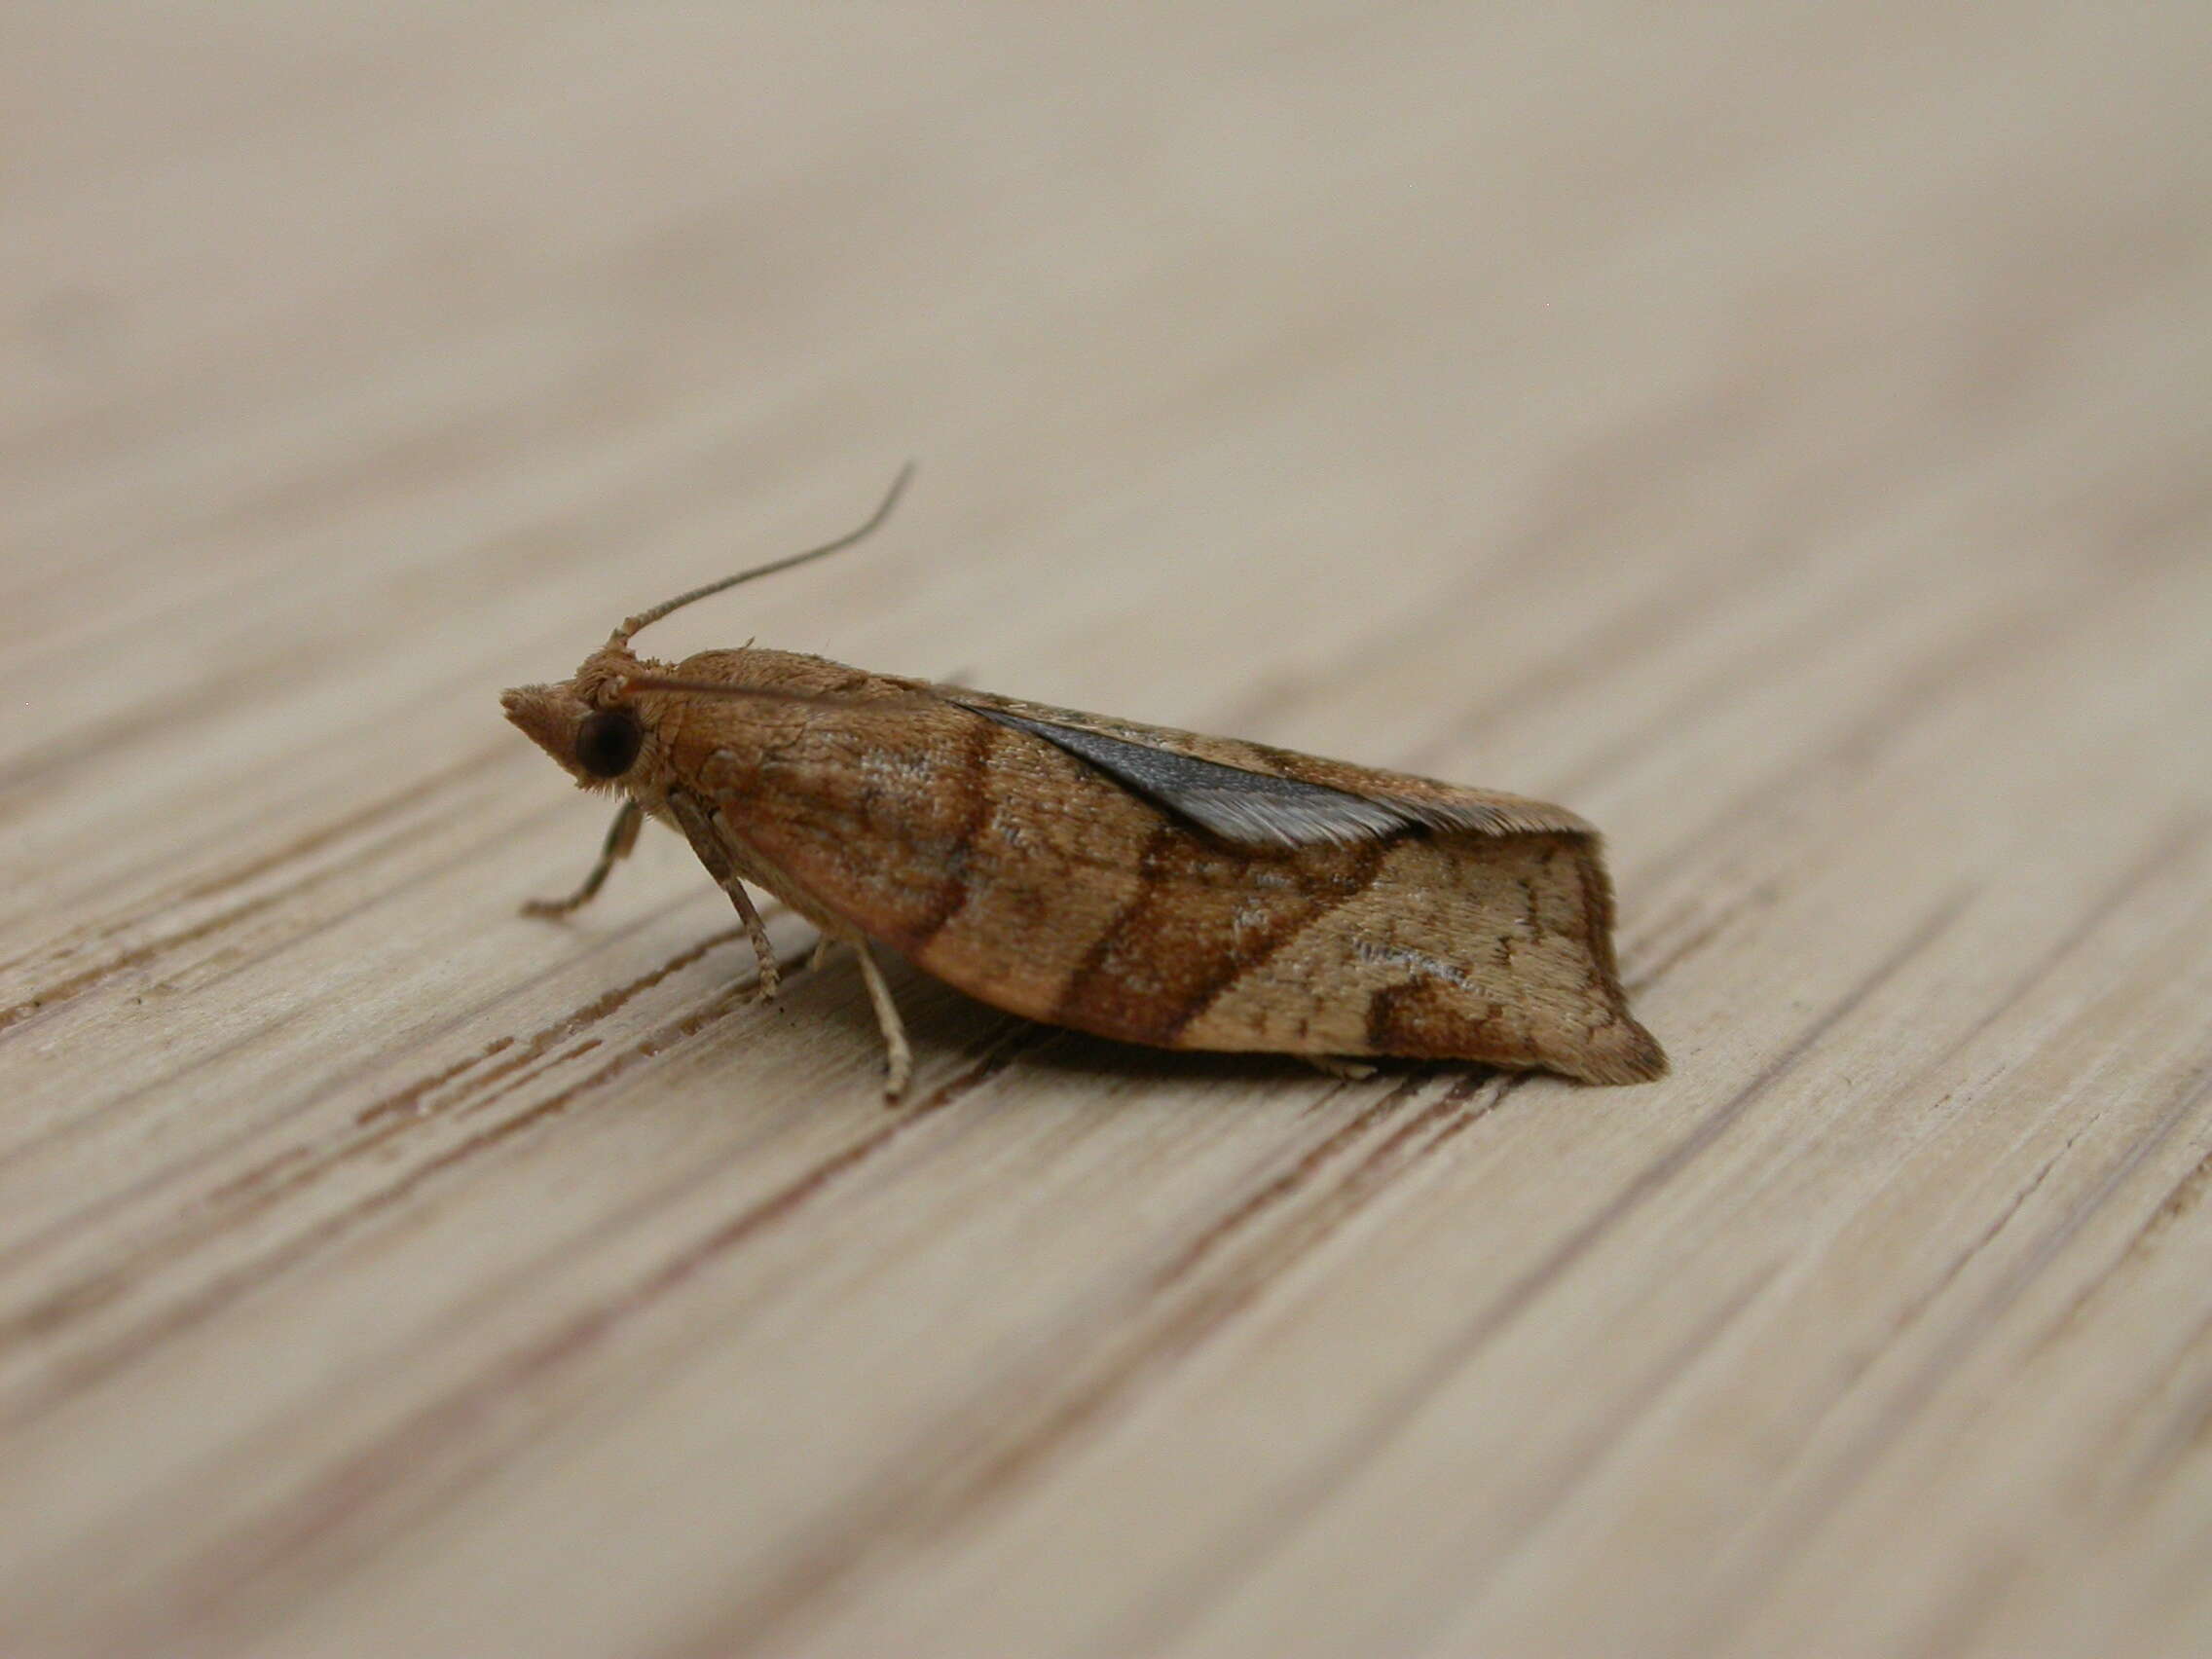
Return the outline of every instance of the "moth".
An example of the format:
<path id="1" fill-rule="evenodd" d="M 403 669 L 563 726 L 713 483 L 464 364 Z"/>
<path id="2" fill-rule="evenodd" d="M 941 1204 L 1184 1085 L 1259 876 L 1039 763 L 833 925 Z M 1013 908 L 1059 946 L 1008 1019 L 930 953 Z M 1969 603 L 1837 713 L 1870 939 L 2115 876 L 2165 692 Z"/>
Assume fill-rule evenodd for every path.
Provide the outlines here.
<path id="1" fill-rule="evenodd" d="M 833 942 L 853 947 L 883 1036 L 888 1094 L 901 1096 L 911 1073 L 910 1048 L 875 951 L 886 949 L 978 1000 L 1015 1015 L 1160 1049 L 1283 1053 L 1356 1076 L 1378 1055 L 1546 1070 L 1594 1084 L 1634 1084 L 1665 1073 L 1663 1051 L 1629 1012 L 1611 946 L 1613 901 L 1595 830 L 1559 806 L 1248 743 L 1116 719 L 755 646 L 700 652 L 672 665 L 634 654 L 639 630 L 708 596 L 852 546 L 884 522 L 911 475 L 907 467 L 865 525 L 832 541 L 687 591 L 625 620 L 569 680 L 504 691 L 505 716 L 586 789 L 621 797 L 599 858 L 573 894 L 525 908 L 559 916 L 591 900 L 649 817 L 679 832 L 732 902 L 758 956 L 760 992 L 775 995 L 779 969 L 748 885 L 776 896 Z"/>

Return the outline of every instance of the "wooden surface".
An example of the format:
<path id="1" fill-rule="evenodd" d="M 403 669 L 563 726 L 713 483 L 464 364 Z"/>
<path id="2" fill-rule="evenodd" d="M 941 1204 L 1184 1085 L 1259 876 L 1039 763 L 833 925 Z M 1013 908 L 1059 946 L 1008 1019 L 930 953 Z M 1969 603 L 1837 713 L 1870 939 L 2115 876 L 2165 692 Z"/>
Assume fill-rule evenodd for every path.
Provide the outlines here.
<path id="1" fill-rule="evenodd" d="M 0 609 L 9 712 L 0 751 L 0 1654 L 1062 1655 L 2183 1654 L 2212 1645 L 2212 169 L 2207 11 L 2171 6 L 1540 7 L 10 7 L 0 25 Z M 1418 1071 L 1344 1085 L 1290 1065 L 1167 1058 L 1022 1026 L 902 975 L 920 1068 L 914 1104 L 886 1112 L 863 985 L 843 961 L 753 1007 L 725 902 L 662 833 L 569 926 L 515 915 L 589 863 L 604 817 L 498 718 L 500 686 L 565 674 L 628 608 L 849 525 L 909 453 L 924 472 L 894 527 L 863 552 L 687 612 L 656 646 L 762 642 L 1560 799 L 1610 833 L 1628 977 L 1677 1073 L 1636 1090 Z"/>

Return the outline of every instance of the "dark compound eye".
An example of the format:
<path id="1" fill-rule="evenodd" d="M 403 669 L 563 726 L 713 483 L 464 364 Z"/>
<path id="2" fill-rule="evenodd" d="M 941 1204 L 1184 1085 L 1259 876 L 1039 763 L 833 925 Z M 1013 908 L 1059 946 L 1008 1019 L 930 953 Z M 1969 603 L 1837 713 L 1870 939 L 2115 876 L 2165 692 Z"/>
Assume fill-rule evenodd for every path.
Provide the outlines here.
<path id="1" fill-rule="evenodd" d="M 627 771 L 638 756 L 643 740 L 643 731 L 635 716 L 626 710 L 599 711 L 587 717 L 578 729 L 575 748 L 576 763 L 597 778 L 611 779 Z"/>

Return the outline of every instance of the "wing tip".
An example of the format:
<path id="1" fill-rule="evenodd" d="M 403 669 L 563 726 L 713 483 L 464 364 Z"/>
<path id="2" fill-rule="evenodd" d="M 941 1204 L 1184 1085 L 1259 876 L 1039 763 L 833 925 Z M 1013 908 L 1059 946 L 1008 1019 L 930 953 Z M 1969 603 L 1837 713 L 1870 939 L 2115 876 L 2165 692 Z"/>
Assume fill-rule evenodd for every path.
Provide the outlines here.
<path id="1" fill-rule="evenodd" d="M 1389 804 L 1414 816 L 1420 823 L 1432 829 L 1496 835 L 1528 833 L 1559 833 L 1580 835 L 1595 843 L 1600 835 L 1594 825 L 1567 809 L 1532 800 L 1510 800 L 1497 804 L 1442 805 L 1392 797 Z"/>
<path id="2" fill-rule="evenodd" d="M 1580 1047 L 1575 1053 L 1554 1062 L 1555 1068 L 1580 1082 L 1601 1086 L 1629 1086 L 1658 1081 L 1671 1073 L 1671 1061 L 1655 1038 L 1639 1022 L 1623 1014 L 1615 1023 L 1603 1028 L 1593 1041 Z"/>

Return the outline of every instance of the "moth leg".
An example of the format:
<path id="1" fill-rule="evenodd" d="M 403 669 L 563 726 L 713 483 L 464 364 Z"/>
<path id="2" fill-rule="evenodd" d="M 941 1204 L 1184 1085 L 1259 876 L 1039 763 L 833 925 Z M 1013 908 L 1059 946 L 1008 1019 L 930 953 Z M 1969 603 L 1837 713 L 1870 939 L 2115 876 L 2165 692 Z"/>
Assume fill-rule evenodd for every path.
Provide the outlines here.
<path id="1" fill-rule="evenodd" d="M 1374 1065 L 1340 1056 L 1321 1054 L 1306 1054 L 1297 1056 L 1325 1075 L 1344 1081 L 1365 1081 L 1377 1075 L 1378 1068 Z"/>
<path id="2" fill-rule="evenodd" d="M 885 1095 L 894 1102 L 903 1095 L 911 1074 L 911 1051 L 890 989 L 867 944 L 857 939 L 852 941 L 887 1049 Z"/>
<path id="3" fill-rule="evenodd" d="M 741 880 L 733 876 L 722 884 L 736 909 L 756 955 L 758 989 L 763 998 L 774 998 L 780 993 L 781 970 L 763 921 Z"/>
<path id="4" fill-rule="evenodd" d="M 555 918 L 569 914 L 592 899 L 599 891 L 615 864 L 630 855 L 636 844 L 644 818 L 643 810 L 635 800 L 625 799 L 607 834 L 597 861 L 578 887 L 566 898 L 556 900 L 535 899 L 525 903 L 521 910 L 527 915 Z"/>
<path id="5" fill-rule="evenodd" d="M 730 899 L 757 957 L 757 987 L 763 998 L 774 998 L 780 992 L 781 971 L 763 922 L 741 877 L 733 866 L 707 812 L 690 796 L 671 791 L 667 804 L 703 866 Z"/>
<path id="6" fill-rule="evenodd" d="M 860 940 L 843 940 L 825 933 L 818 938 L 809 961 L 808 972 L 819 972 L 834 947 L 841 942 L 852 942 L 887 1050 L 885 1093 L 888 1099 L 897 1100 L 903 1094 L 910 1077 L 911 1061 L 910 1049 L 893 997 L 867 945 Z"/>

